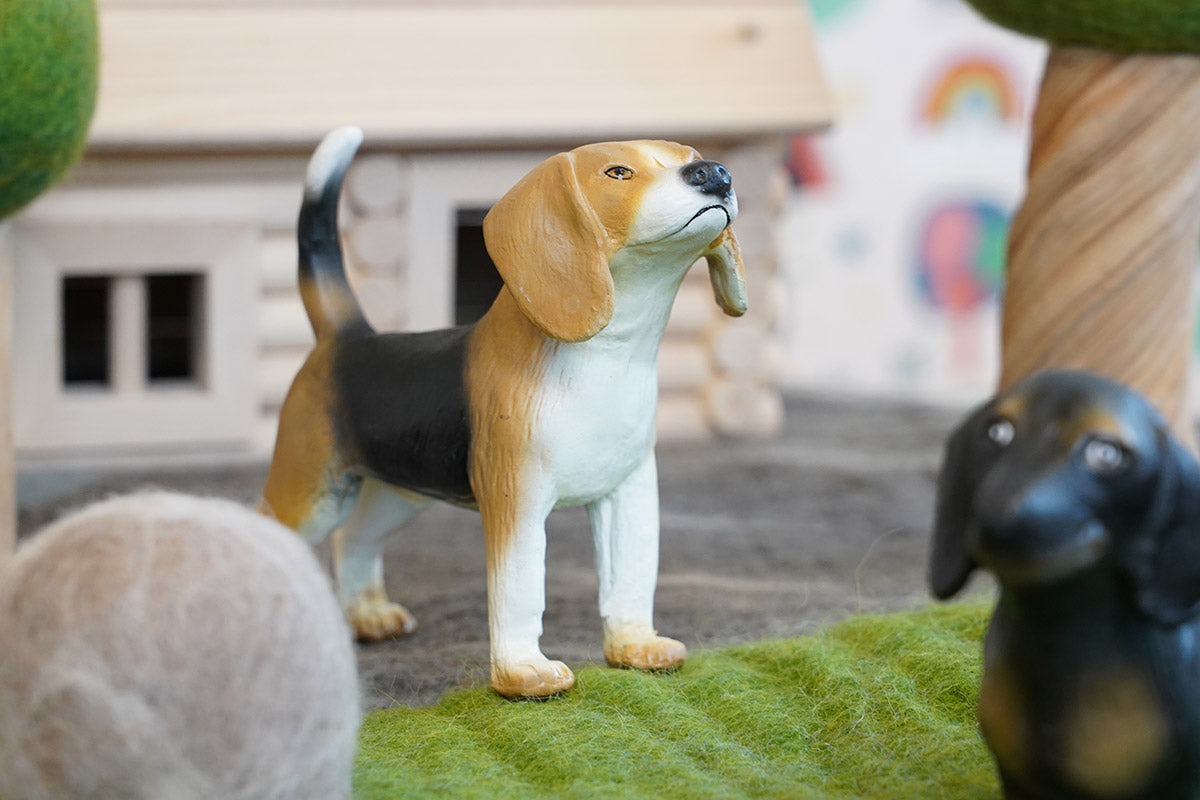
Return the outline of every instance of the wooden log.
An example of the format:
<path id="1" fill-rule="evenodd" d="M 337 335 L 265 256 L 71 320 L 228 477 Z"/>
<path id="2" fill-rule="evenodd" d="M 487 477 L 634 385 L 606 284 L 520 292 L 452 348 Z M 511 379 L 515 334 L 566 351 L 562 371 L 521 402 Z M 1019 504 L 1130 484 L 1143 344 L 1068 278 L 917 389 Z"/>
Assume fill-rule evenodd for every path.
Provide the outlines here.
<path id="1" fill-rule="evenodd" d="M 299 297 L 292 294 L 267 295 L 259 302 L 258 325 L 260 346 L 267 348 L 275 347 L 284 348 L 311 348 L 315 340 L 312 330 Z"/>
<path id="2" fill-rule="evenodd" d="M 779 278 L 776 270 L 772 270 L 770 275 L 758 276 L 747 285 L 749 307 L 752 311 L 754 319 L 768 328 L 774 328 L 782 320 L 787 309 L 788 292 L 785 283 Z"/>
<path id="3" fill-rule="evenodd" d="M 659 388 L 664 391 L 693 391 L 701 389 L 713 376 L 713 370 L 709 350 L 700 338 L 667 337 L 660 346 L 658 362 Z"/>
<path id="4" fill-rule="evenodd" d="M 260 253 L 259 270 L 261 288 L 265 291 L 289 292 L 298 295 L 298 282 L 297 271 L 298 249 L 295 236 L 290 230 L 287 234 L 274 232 L 265 233 L 260 244 Z"/>
<path id="5" fill-rule="evenodd" d="M 724 375 L 753 380 L 766 377 L 769 370 L 767 349 L 770 336 L 765 326 L 755 318 L 744 318 L 715 327 L 710 339 L 714 363 Z"/>
<path id="6" fill-rule="evenodd" d="M 729 436 L 766 438 L 777 435 L 782 429 L 784 421 L 784 409 L 781 395 L 774 389 L 755 382 L 722 379 L 713 382 L 707 389 L 705 396 L 708 416 L 713 427 L 718 433 Z"/>
<path id="7" fill-rule="evenodd" d="M 256 396 L 260 408 L 277 413 L 296 375 L 308 354 L 308 348 L 277 348 L 259 356 L 256 366 Z"/>
<path id="8" fill-rule="evenodd" d="M 1032 371 L 1053 366 L 1088 368 L 1130 385 L 1155 403 L 1185 441 L 1193 441 L 1188 394 L 1193 335 L 1192 278 L 1200 232 L 1200 59 L 1189 56 L 1116 54 L 1081 48 L 1056 47 L 1050 52 L 1034 122 L 1027 195 L 1013 223 L 1009 241 L 1007 286 L 1004 306 L 1001 391 Z"/>
<path id="9" fill-rule="evenodd" d="M 409 172 L 408 163 L 399 156 L 387 154 L 367 154 L 355 160 L 346 177 L 346 188 L 347 196 L 354 209 L 363 214 L 382 214 L 393 213 L 402 207 L 408 190 Z"/>
<path id="10" fill-rule="evenodd" d="M 775 213 L 778 209 L 773 206 L 779 176 L 783 173 L 784 153 L 784 141 L 778 137 L 763 137 L 749 143 L 729 148 L 717 156 L 730 171 L 734 180 L 733 186 L 738 196 L 740 210 L 744 211 L 759 210 Z"/>
<path id="11" fill-rule="evenodd" d="M 390 277 L 371 277 L 355 281 L 355 293 L 368 321 L 378 330 L 397 330 L 403 325 L 405 309 L 405 296 L 397 280 Z"/>
<path id="12" fill-rule="evenodd" d="M 693 442 L 711 439 L 714 434 L 708 418 L 702 397 L 696 393 L 677 393 L 667 392 L 660 396 L 657 412 L 657 437 L 659 442 Z"/>
<path id="13" fill-rule="evenodd" d="M 403 259 L 407 245 L 407 231 L 402 221 L 394 216 L 368 216 L 351 225 L 348 237 L 349 246 L 356 266 L 370 273 L 392 272 Z"/>
<path id="14" fill-rule="evenodd" d="M 701 276 L 694 280 L 688 280 L 681 286 L 674 303 L 667 330 L 669 335 L 682 336 L 699 334 L 708 328 L 720 315 L 708 277 L 708 271 L 699 267 L 694 267 L 688 275 L 695 274 Z"/>

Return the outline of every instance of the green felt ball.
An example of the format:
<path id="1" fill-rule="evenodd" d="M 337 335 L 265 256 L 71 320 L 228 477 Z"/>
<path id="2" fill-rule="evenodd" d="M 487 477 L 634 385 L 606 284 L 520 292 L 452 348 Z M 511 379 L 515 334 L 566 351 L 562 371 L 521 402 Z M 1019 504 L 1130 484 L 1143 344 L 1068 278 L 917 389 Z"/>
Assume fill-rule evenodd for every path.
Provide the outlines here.
<path id="1" fill-rule="evenodd" d="M 980 13 L 1001 25 L 1059 45 L 1080 45 L 1121 52 L 1200 52 L 1200 4 L 1193 0 L 968 0 Z"/>
<path id="2" fill-rule="evenodd" d="M 977 601 L 902 614 L 854 618 L 813 636 L 748 644 L 693 656 L 679 671 L 662 675 L 589 666 L 578 671 L 574 690 L 545 702 L 511 702 L 484 688 L 452 693 L 432 708 L 397 708 L 368 715 L 362 728 L 355 780 L 356 800 L 423 798 L 510 800 L 644 797 L 659 800 L 724 800 L 728 798 L 804 798 L 808 800 L 993 800 L 1000 795 L 992 761 L 978 731 L 975 712 L 981 669 L 981 640 L 991 606 Z"/>
<path id="3" fill-rule="evenodd" d="M 98 31 L 96 10 L 92 0 L 0 0 L 0 220 L 16 211 L 61 177 L 81 155 L 95 104 L 98 70 Z"/>

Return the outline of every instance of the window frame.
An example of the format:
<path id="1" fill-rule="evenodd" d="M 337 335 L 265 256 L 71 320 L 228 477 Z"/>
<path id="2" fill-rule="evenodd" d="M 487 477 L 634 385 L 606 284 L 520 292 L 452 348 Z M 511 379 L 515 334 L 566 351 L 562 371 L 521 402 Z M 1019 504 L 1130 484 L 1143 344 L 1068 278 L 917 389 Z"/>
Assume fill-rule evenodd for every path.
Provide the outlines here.
<path id="1" fill-rule="evenodd" d="M 76 221 L 20 222 L 15 238 L 14 381 L 14 438 L 18 450 L 78 452 L 84 451 L 141 452 L 188 446 L 241 446 L 251 439 L 257 418 L 253 363 L 258 351 L 255 325 L 261 231 L 255 225 L 227 222 L 178 222 L 124 220 L 102 223 Z M 182 272 L 201 274 L 202 309 L 197 316 L 204 350 L 198 357 L 195 382 L 158 385 L 146 378 L 146 316 L 144 291 L 114 298 L 111 330 L 113 355 L 110 386 L 66 387 L 62 379 L 62 279 L 67 276 L 113 276 L 116 295 L 122 278 Z"/>

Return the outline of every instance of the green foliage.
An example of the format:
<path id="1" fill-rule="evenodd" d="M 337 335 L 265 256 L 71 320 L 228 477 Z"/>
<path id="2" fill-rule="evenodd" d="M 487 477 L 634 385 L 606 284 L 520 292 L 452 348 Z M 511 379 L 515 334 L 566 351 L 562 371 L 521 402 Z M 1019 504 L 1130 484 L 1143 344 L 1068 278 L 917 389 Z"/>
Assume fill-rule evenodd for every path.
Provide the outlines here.
<path id="1" fill-rule="evenodd" d="M 405 798 L 642 798 L 693 800 L 708 798 L 789 798 L 887 800 L 969 800 L 999 796 L 991 761 L 976 729 L 975 711 L 980 665 L 980 642 L 990 606 L 973 602 L 890 616 L 854 618 L 816 636 L 751 644 L 693 656 L 679 672 L 660 676 L 591 666 L 577 671 L 577 688 L 562 697 L 539 703 L 506 701 L 485 688 L 452 693 L 432 708 L 387 710 L 369 715 L 362 730 L 355 789 L 358 800 Z"/>
<path id="2" fill-rule="evenodd" d="M 1200 5 L 1194 0 L 968 0 L 980 13 L 1001 25 L 1061 45 L 1082 45 L 1120 52 L 1200 52 Z"/>
<path id="3" fill-rule="evenodd" d="M 98 67 L 98 39 L 96 13 L 92 0 L 0 0 L 0 220 L 21 208 L 64 174 L 82 153 L 95 102 Z"/>

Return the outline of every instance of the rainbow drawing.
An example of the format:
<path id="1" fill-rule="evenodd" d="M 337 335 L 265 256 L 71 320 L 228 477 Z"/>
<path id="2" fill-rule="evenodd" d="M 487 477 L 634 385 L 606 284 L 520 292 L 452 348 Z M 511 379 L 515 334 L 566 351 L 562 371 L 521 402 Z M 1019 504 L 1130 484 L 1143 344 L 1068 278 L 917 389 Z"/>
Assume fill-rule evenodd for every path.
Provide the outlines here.
<path id="1" fill-rule="evenodd" d="M 997 205 L 983 199 L 941 204 L 926 217 L 919 236 L 916 269 L 916 283 L 919 294 L 931 305 L 956 317 L 969 313 L 997 297 L 1002 288 L 1008 215 Z"/>
<path id="2" fill-rule="evenodd" d="M 941 125 L 970 120 L 984 120 L 1003 123 L 1021 121 L 1021 106 L 1015 81 L 1007 68 L 997 59 L 984 55 L 973 55 L 957 59 L 939 72 L 922 101 L 919 117 L 926 123 Z"/>

